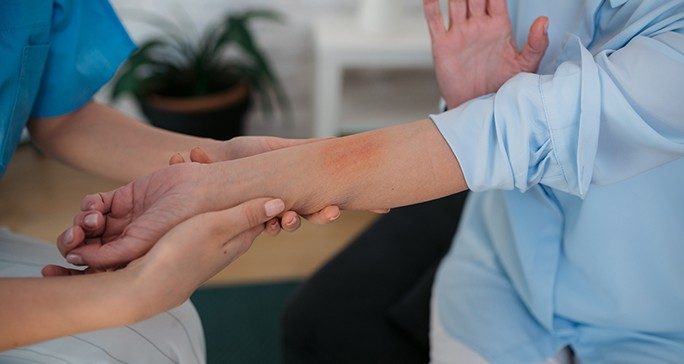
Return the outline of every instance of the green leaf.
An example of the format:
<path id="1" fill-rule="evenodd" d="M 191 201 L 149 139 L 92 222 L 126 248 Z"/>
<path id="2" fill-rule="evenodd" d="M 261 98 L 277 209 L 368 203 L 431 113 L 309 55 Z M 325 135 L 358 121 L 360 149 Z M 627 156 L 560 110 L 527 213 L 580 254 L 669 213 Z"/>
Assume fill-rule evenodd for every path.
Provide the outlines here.
<path id="1" fill-rule="evenodd" d="M 161 35 L 142 44 L 121 69 L 114 82 L 111 97 L 115 99 L 123 95 L 128 94 L 138 97 L 155 88 L 163 87 L 181 96 L 193 96 L 213 93 L 241 79 L 248 83 L 264 115 L 272 116 L 276 105 L 283 111 L 283 115 L 290 116 L 290 105 L 285 91 L 264 52 L 260 49 L 249 28 L 252 20 L 261 19 L 282 23 L 282 16 L 274 11 L 258 9 L 227 16 L 220 22 L 205 29 L 198 40 L 192 40 L 176 22 L 181 22 L 177 17 L 174 22 L 149 12 L 138 12 L 135 16 L 158 28 Z M 231 49 L 238 49 L 239 57 L 227 57 L 227 51 Z"/>

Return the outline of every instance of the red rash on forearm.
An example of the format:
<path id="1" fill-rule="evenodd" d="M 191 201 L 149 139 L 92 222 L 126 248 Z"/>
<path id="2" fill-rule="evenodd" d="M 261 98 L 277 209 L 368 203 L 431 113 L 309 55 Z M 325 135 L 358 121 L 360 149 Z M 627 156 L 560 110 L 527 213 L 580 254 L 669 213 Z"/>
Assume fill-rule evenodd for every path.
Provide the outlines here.
<path id="1" fill-rule="evenodd" d="M 280 197 L 286 202 L 286 208 L 294 210 L 301 214 L 310 214 L 330 205 L 337 205 L 344 209 L 365 210 L 392 208 L 426 201 L 462 191 L 467 188 L 458 162 L 434 124 L 428 120 L 406 124 L 342 138 L 337 138 L 274 151 L 251 157 L 223 163 L 215 167 L 216 175 L 214 187 L 223 196 L 217 197 L 212 195 L 208 203 L 220 208 L 230 207 L 247 199 L 262 197 Z"/>
<path id="2" fill-rule="evenodd" d="M 323 160 L 322 165 L 326 172 L 335 177 L 342 177 L 352 175 L 358 175 L 365 171 L 371 170 L 377 168 L 380 164 L 383 158 L 384 152 L 377 140 L 372 134 L 360 134 L 354 138 L 340 138 L 328 143 L 323 143 L 320 150 Z"/>

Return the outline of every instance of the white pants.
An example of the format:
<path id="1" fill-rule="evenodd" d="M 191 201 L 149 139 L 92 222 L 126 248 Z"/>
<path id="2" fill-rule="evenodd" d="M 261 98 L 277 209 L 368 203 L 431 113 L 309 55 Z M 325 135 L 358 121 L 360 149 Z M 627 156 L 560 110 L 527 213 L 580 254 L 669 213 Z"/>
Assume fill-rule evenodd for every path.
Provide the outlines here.
<path id="1" fill-rule="evenodd" d="M 56 339 L 0 353 L 0 363 L 163 363 L 206 363 L 206 357 L 203 331 L 199 317 L 191 303 L 188 301 L 179 307 L 144 321 L 128 326 L 98 331 Z M 45 264 L 61 264 L 65 262 L 54 246 L 38 242 L 29 238 L 12 234 L 7 229 L 0 229 L 0 277 L 17 277 L 40 276 L 40 271 Z"/>
<path id="2" fill-rule="evenodd" d="M 430 364 L 486 364 L 489 362 L 476 352 L 448 335 L 441 323 L 436 306 L 434 296 L 431 303 L 430 332 Z M 568 348 L 558 353 L 555 357 L 544 360 L 542 364 L 573 364 L 574 361 Z"/>

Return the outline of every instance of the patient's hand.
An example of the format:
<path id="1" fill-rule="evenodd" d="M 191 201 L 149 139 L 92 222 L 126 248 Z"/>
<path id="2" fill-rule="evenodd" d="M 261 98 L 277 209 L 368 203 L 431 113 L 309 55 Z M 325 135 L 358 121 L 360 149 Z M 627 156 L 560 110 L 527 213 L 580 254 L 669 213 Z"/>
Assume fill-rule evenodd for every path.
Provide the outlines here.
<path id="1" fill-rule="evenodd" d="M 193 183 L 188 183 L 188 173 L 184 172 L 166 177 L 170 171 L 164 170 L 134 181 L 128 185 L 111 192 L 86 196 L 82 202 L 81 212 L 75 216 L 73 226 L 61 234 L 57 240 L 57 246 L 60 251 L 69 261 L 78 265 L 90 265 L 89 272 L 122 265 L 144 254 L 168 228 L 199 212 L 196 197 L 197 189 L 189 195 L 182 196 L 187 192 L 177 192 L 182 200 L 187 200 L 189 204 L 183 204 L 184 211 L 163 212 L 168 227 L 154 226 L 152 219 L 145 219 L 124 230 L 128 222 L 132 221 L 150 205 L 156 202 L 157 196 L 153 194 L 146 196 L 148 190 L 157 191 L 162 188 L 167 188 L 183 178 L 184 182 L 180 185 L 174 185 L 174 191 L 191 191 Z M 203 164 L 219 161 L 238 159 L 274 150 L 317 141 L 313 139 L 286 139 L 271 137 L 240 137 L 221 143 L 220 148 L 211 150 L 210 154 L 199 148 L 193 149 L 190 154 L 191 161 Z M 304 216 L 311 222 L 317 224 L 325 224 L 335 221 L 340 215 L 340 209 L 336 206 L 329 206 L 316 213 Z M 283 229 L 290 231 L 296 230 L 300 224 L 299 215 L 291 210 L 280 215 Z M 266 224 L 266 231 L 273 235 L 280 231 L 279 219 L 273 219 Z M 180 154 L 174 154 L 168 163 L 173 164 L 186 162 Z M 48 275 L 60 274 L 59 270 L 47 270 Z M 144 201 L 135 198 L 144 196 Z M 196 167 L 187 166 L 183 170 Z"/>
<path id="2" fill-rule="evenodd" d="M 205 213 L 198 215 L 186 220 L 165 233 L 148 253 L 114 274 L 125 280 L 135 294 L 132 298 L 145 303 L 144 305 L 133 305 L 141 307 L 144 311 L 135 314 L 141 320 L 179 305 L 187 299 L 197 287 L 231 263 L 248 250 L 254 240 L 264 229 L 264 223 L 283 211 L 284 205 L 282 199 L 258 198 L 229 209 Z M 47 276 L 60 275 L 77 275 L 89 272 L 51 265 L 43 269 L 43 274 Z"/>
<path id="3" fill-rule="evenodd" d="M 90 195 L 83 198 L 81 205 L 82 212 L 74 218 L 74 225 L 58 237 L 58 248 L 71 264 L 86 265 L 93 269 L 122 267 L 145 254 L 170 229 L 187 219 L 198 214 L 223 208 L 212 199 L 212 188 L 207 186 L 209 167 L 198 163 L 183 163 L 166 168 L 140 178 L 124 186 L 109 192 Z M 241 202 L 236 200 L 234 204 Z"/>
<path id="4" fill-rule="evenodd" d="M 424 0 L 424 9 L 431 36 L 435 71 L 440 89 L 448 107 L 453 108 L 473 98 L 497 91 L 508 79 L 521 72 L 535 72 L 548 45 L 548 17 L 538 17 L 531 26 L 526 43 L 521 52 L 518 51 L 513 35 L 506 0 L 449 0 L 449 28 L 445 28 L 438 0 Z"/>

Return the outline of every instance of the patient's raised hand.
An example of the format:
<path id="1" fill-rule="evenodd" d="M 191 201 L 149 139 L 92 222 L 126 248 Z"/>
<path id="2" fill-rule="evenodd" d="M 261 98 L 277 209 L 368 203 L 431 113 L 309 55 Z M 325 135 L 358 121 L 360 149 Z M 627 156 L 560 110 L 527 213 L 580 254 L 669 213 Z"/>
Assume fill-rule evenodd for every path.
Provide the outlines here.
<path id="1" fill-rule="evenodd" d="M 548 45 L 547 29 L 548 25 L 548 17 L 538 17 L 531 26 L 526 44 L 520 53 L 516 45 L 508 13 L 506 0 L 449 0 L 449 28 L 445 27 L 438 0 L 424 0 L 424 9 L 431 37 L 435 71 L 440 89 L 448 107 L 453 108 L 473 98 L 497 91 L 508 79 L 521 72 L 535 72 Z"/>

